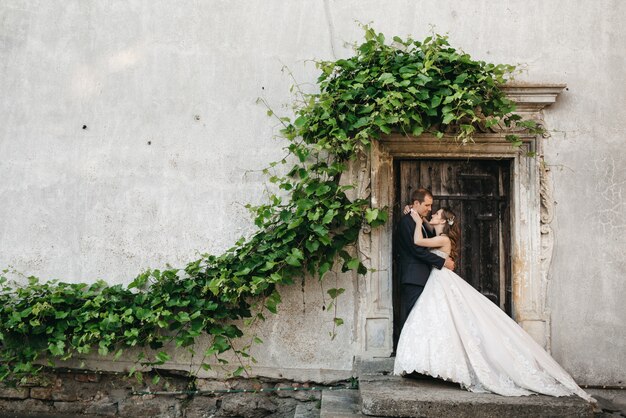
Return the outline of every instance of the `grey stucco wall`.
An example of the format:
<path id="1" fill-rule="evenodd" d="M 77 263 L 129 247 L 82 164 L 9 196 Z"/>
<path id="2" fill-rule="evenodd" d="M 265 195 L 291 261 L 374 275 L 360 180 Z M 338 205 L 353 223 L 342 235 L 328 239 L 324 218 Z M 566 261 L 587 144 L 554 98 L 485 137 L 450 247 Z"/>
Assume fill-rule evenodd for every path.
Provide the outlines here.
<path id="1" fill-rule="evenodd" d="M 22 273 L 71 281 L 91 281 L 102 277 L 112 283 L 127 283 L 142 269 L 170 264 L 176 266 L 197 258 L 197 252 L 219 253 L 253 230 L 243 204 L 263 201 L 265 185 L 259 169 L 282 156 L 284 143 L 273 137 L 279 129 L 255 100 L 262 96 L 278 111 L 289 112 L 291 78 L 281 70 L 286 64 L 305 89 L 313 89 L 317 73 L 309 59 L 331 59 L 351 55 L 349 44 L 362 38 L 355 19 L 389 35 L 425 37 L 432 23 L 438 32 L 449 32 L 451 43 L 476 57 L 494 62 L 524 63 L 527 69 L 517 79 L 538 82 L 567 83 L 568 88 L 545 114 L 553 136 L 546 141 L 546 162 L 550 164 L 558 210 L 553 225 L 556 237 L 548 303 L 552 313 L 552 348 L 554 357 L 583 384 L 622 384 L 626 378 L 626 289 L 624 194 L 626 155 L 621 147 L 626 129 L 626 55 L 626 3 L 619 1 L 389 1 L 217 1 L 195 2 L 137 1 L 6 1 L 0 5 L 0 267 L 11 266 Z M 336 342 L 326 338 L 330 320 L 310 310 L 302 313 L 302 292 L 293 290 L 279 322 L 265 324 L 266 330 L 285 332 L 258 358 L 265 367 L 322 368 L 332 353 L 328 369 L 349 370 L 356 336 L 350 315 Z M 346 278 L 345 313 L 354 312 L 356 286 Z M 306 352 L 306 342 L 321 344 L 319 350 Z M 295 334 L 299 340 L 290 348 L 287 336 Z"/>

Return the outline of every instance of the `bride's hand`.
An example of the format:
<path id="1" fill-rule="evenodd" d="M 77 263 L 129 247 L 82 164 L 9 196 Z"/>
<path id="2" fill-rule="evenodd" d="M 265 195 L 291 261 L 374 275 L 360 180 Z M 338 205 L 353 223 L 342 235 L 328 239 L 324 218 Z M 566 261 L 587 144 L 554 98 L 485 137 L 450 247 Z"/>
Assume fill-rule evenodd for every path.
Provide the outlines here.
<path id="1" fill-rule="evenodd" d="M 416 223 L 417 224 L 422 224 L 423 221 L 420 215 L 415 211 L 411 209 L 410 212 L 411 216 Z"/>
<path id="2" fill-rule="evenodd" d="M 407 215 L 406 214 L 410 213 L 411 210 L 411 206 L 410 205 L 406 205 L 403 209 L 403 215 Z"/>

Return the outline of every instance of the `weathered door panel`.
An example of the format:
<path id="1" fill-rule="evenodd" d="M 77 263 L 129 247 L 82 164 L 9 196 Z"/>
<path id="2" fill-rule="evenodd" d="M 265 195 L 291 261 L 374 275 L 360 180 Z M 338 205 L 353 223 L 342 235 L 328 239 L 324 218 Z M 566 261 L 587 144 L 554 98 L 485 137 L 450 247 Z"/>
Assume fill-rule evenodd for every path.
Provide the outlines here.
<path id="1" fill-rule="evenodd" d="M 402 208 L 409 203 L 412 191 L 420 187 L 424 187 L 432 191 L 434 198 L 433 210 L 442 207 L 448 207 L 457 214 L 462 232 L 459 247 L 459 256 L 456 262 L 456 272 L 468 282 L 509 314 L 511 313 L 510 298 L 510 217 L 509 212 L 510 162 L 503 160 L 447 160 L 439 159 L 413 160 L 398 160 L 394 162 L 396 204 L 394 208 L 394 220 L 400 219 Z M 399 289 L 394 277 L 394 307 L 398 307 L 397 298 Z"/>

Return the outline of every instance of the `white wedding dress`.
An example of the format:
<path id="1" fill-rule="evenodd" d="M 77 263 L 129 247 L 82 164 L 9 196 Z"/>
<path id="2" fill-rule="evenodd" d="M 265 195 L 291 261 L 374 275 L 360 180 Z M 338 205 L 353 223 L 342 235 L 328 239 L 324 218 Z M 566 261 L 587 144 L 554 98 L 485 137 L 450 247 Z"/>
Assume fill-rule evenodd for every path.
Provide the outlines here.
<path id="1" fill-rule="evenodd" d="M 592 401 L 591 397 L 578 386 L 565 370 L 516 323 L 497 306 L 452 271 L 444 268 L 433 269 L 422 293 L 409 315 L 402 330 L 396 352 L 394 374 L 401 375 L 416 372 L 458 383 L 471 392 L 491 392 L 506 396 L 528 395 L 537 393 L 553 396 L 567 396 L 575 394 L 588 401 Z M 435 249 L 434 252 L 445 258 L 447 254 Z"/>

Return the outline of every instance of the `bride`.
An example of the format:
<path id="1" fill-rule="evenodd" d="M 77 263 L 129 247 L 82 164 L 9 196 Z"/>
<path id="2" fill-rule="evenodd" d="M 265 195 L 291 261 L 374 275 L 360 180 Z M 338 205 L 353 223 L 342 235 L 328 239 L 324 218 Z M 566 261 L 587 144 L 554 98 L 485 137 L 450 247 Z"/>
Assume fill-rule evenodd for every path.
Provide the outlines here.
<path id="1" fill-rule="evenodd" d="M 443 268 L 432 270 L 423 292 L 411 311 L 401 332 L 396 352 L 394 374 L 403 375 L 415 372 L 455 382 L 472 392 L 491 392 L 506 396 L 528 395 L 537 393 L 553 396 L 567 396 L 575 394 L 588 401 L 594 400 L 581 389 L 562 367 L 527 334 L 524 330 L 498 307 L 451 270 Z M 410 214 L 417 224 L 414 237 L 415 244 L 422 247 L 431 247 L 431 251 L 442 257 L 457 258 L 456 244 L 461 231 L 453 212 L 443 207 L 433 214 L 430 224 L 436 229 L 437 237 L 427 238 L 422 237 L 421 218 L 415 211 Z"/>

